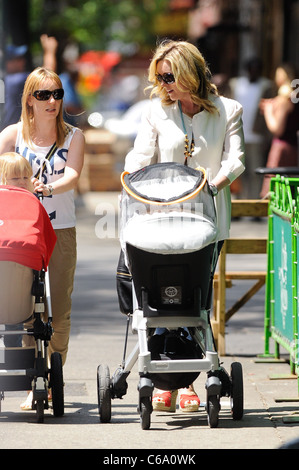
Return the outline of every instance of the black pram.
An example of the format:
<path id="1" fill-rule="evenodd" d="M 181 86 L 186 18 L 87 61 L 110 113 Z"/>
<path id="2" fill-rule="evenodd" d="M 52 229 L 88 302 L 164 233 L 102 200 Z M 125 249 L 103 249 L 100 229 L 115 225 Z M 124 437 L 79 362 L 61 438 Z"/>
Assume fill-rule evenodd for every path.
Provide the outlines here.
<path id="1" fill-rule="evenodd" d="M 213 275 L 218 257 L 216 212 L 213 198 L 209 189 L 205 170 L 201 168 L 196 170 L 176 163 L 151 165 L 131 174 L 122 173 L 121 222 L 120 242 L 126 263 L 132 276 L 133 294 L 132 330 L 138 335 L 138 342 L 129 357 L 110 379 L 109 367 L 102 365 L 98 366 L 98 393 L 100 420 L 104 422 L 111 420 L 111 398 L 120 398 L 126 393 L 127 385 L 126 379 L 137 360 L 140 378 L 139 387 L 139 410 L 142 428 L 149 429 L 152 409 L 152 394 L 154 386 L 166 390 L 172 390 L 190 385 L 203 370 L 207 373 L 206 387 L 207 399 L 206 404 L 209 426 L 217 427 L 221 396 L 231 396 L 231 411 L 234 419 L 241 419 L 243 415 L 243 385 L 241 364 L 233 363 L 230 377 L 220 365 L 210 324 L 210 310 Z M 164 334 L 156 333 L 163 327 Z"/>

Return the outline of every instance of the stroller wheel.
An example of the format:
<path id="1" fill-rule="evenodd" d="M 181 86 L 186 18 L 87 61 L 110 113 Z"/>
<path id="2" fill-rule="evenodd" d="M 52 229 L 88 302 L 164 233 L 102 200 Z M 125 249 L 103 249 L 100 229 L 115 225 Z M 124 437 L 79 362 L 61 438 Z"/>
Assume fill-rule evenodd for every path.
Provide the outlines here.
<path id="1" fill-rule="evenodd" d="M 64 412 L 64 398 L 63 381 L 62 362 L 60 353 L 54 352 L 51 356 L 50 382 L 50 386 L 52 391 L 52 403 L 54 416 L 57 417 L 63 416 Z"/>
<path id="2" fill-rule="evenodd" d="M 141 426 L 143 430 L 147 430 L 150 428 L 151 420 L 151 412 L 152 408 L 151 403 L 151 398 L 149 397 L 143 397 L 141 398 L 140 399 L 140 420 Z"/>
<path id="3" fill-rule="evenodd" d="M 4 392 L 2 391 L 0 391 L 0 414 L 1 412 L 1 403 L 3 399 L 4 401 Z"/>
<path id="4" fill-rule="evenodd" d="M 207 405 L 208 423 L 211 428 L 214 428 L 218 426 L 219 417 L 220 405 L 220 401 L 218 396 L 217 395 L 213 395 L 211 396 L 207 396 Z"/>
<path id="5" fill-rule="evenodd" d="M 105 423 L 110 422 L 111 418 L 111 404 L 110 381 L 110 372 L 108 366 L 99 365 L 97 371 L 97 382 L 98 402 L 98 406 L 100 418 L 101 422 Z"/>
<path id="6" fill-rule="evenodd" d="M 241 420 L 243 416 L 243 376 L 242 367 L 241 363 L 237 362 L 233 362 L 231 365 L 231 413 L 234 420 Z"/>
<path id="7" fill-rule="evenodd" d="M 37 423 L 43 423 L 44 421 L 44 400 L 39 399 L 39 400 L 36 401 L 36 407 L 37 419 Z"/>

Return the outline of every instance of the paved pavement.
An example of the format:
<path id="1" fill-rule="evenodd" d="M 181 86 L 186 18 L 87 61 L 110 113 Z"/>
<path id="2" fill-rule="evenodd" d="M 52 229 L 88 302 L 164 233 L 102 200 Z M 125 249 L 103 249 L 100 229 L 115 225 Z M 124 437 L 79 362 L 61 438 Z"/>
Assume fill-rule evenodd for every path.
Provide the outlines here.
<path id="1" fill-rule="evenodd" d="M 260 362 L 258 356 L 264 349 L 263 315 L 264 301 L 263 289 L 231 319 L 227 327 L 227 356 L 220 359 L 228 372 L 233 361 L 240 361 L 243 367 L 245 413 L 241 422 L 231 419 L 228 399 L 222 399 L 219 426 L 213 429 L 209 428 L 204 407 L 205 395 L 205 375 L 201 374 L 194 385 L 203 403 L 198 413 L 181 413 L 177 408 L 176 413 L 152 413 L 150 430 L 142 431 L 136 409 L 138 398 L 137 386 L 138 380 L 137 367 L 134 367 L 128 379 L 128 391 L 122 400 L 116 399 L 112 401 L 112 418 L 109 424 L 100 423 L 98 413 L 96 371 L 99 364 L 107 364 L 112 374 L 122 362 L 126 319 L 118 310 L 115 288 L 115 270 L 119 253 L 119 246 L 114 229 L 114 223 L 117 218 L 117 195 L 113 193 L 94 193 L 85 195 L 82 201 L 78 201 L 78 263 L 73 300 L 72 327 L 68 358 L 64 369 L 65 391 L 65 415 L 61 418 L 54 418 L 50 411 L 45 411 L 45 422 L 37 425 L 35 412 L 21 412 L 19 406 L 24 396 L 24 392 L 10 392 L 5 395 L 0 416 L 0 449 L 99 449 L 99 463 L 125 463 L 134 466 L 134 461 L 111 461 L 117 458 L 136 455 L 150 465 L 149 457 L 152 453 L 163 454 L 167 449 L 174 457 L 183 451 L 200 462 L 202 450 L 227 449 L 277 449 L 299 436 L 298 382 L 295 377 L 290 378 L 290 368 L 285 354 L 279 362 Z M 232 232 L 236 234 L 266 233 L 267 227 L 265 222 L 257 222 L 240 220 L 233 222 Z M 256 269 L 265 269 L 266 258 L 253 257 L 250 263 Z M 229 302 L 240 296 L 241 285 L 237 285 L 229 291 Z M 232 267 L 248 261 L 239 257 L 232 257 L 228 260 Z M 136 336 L 130 334 L 128 345 L 129 353 L 136 341 Z M 136 452 L 143 448 L 142 457 Z M 110 236 L 103 239 L 104 232 Z"/>

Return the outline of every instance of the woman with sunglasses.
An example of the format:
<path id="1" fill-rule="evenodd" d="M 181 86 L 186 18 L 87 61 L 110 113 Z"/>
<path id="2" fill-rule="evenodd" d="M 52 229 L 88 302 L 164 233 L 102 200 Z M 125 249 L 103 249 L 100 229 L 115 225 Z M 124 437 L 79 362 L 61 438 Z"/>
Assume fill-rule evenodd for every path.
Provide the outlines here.
<path id="1" fill-rule="evenodd" d="M 9 126 L 0 133 L 0 153 L 14 151 L 25 157 L 32 166 L 34 191 L 44 194 L 43 203 L 48 213 L 57 237 L 57 242 L 49 264 L 49 270 L 54 334 L 49 345 L 49 355 L 55 351 L 60 352 L 63 365 L 67 356 L 70 328 L 71 300 L 76 262 L 76 241 L 74 192 L 83 166 L 84 150 L 84 136 L 80 130 L 65 123 L 63 119 L 63 97 L 64 93 L 60 79 L 57 74 L 45 68 L 38 67 L 28 77 L 25 83 L 22 99 L 22 109 L 20 122 Z M 23 408 L 31 409 L 30 395 Z"/>
<path id="2" fill-rule="evenodd" d="M 229 236 L 230 218 L 230 191 L 229 186 L 244 170 L 244 143 L 242 121 L 242 106 L 235 101 L 219 96 L 216 86 L 211 82 L 211 74 L 203 57 L 195 46 L 185 41 L 164 41 L 157 48 L 150 64 L 148 77 L 151 91 L 150 97 L 158 96 L 161 100 L 152 100 L 151 105 L 145 112 L 134 146 L 126 158 L 125 170 L 131 172 L 138 170 L 147 165 L 163 162 L 175 162 L 187 165 L 193 168 L 204 167 L 207 172 L 209 185 L 216 204 L 218 219 L 218 248 L 222 246 L 223 240 Z M 175 411 L 175 402 L 177 391 L 168 391 L 158 390 L 153 397 L 153 410 Z M 179 391 L 179 403 L 181 411 L 197 411 L 200 401 L 191 384 L 190 387 Z"/>

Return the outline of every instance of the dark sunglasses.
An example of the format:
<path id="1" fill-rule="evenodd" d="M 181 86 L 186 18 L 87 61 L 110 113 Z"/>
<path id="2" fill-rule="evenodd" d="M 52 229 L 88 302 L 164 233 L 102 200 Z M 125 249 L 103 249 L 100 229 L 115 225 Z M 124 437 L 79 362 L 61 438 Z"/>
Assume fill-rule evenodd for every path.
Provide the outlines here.
<path id="1" fill-rule="evenodd" d="M 48 90 L 36 90 L 33 94 L 34 97 L 39 101 L 48 101 L 52 95 L 55 100 L 60 100 L 63 98 L 64 94 L 64 90 L 61 88 L 60 89 L 56 89 L 52 91 Z"/>
<path id="2" fill-rule="evenodd" d="M 164 82 L 166 84 L 171 84 L 175 83 L 175 78 L 173 74 L 171 73 L 164 73 L 163 75 L 159 74 L 156 74 L 156 78 L 160 83 Z"/>

